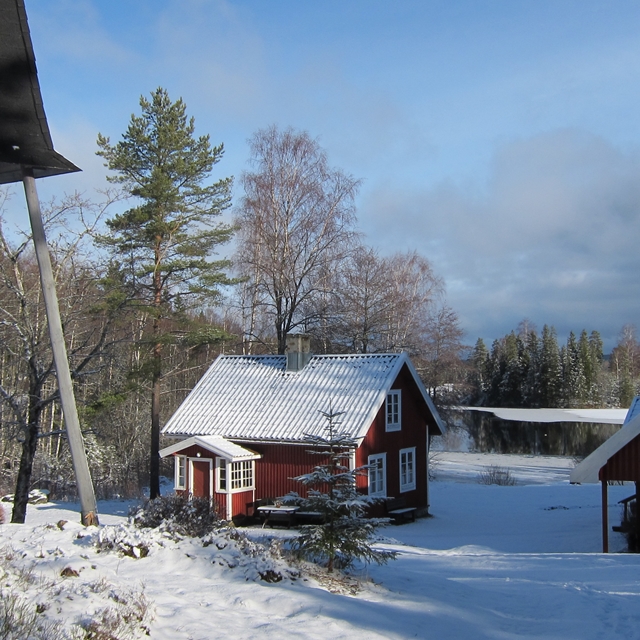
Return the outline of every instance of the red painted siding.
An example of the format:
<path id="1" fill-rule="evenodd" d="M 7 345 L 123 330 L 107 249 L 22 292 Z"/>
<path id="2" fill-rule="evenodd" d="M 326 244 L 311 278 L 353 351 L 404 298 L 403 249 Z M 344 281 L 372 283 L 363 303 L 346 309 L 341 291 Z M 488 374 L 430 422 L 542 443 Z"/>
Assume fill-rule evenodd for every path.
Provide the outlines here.
<path id="1" fill-rule="evenodd" d="M 640 482 L 640 436 L 637 436 L 611 457 L 604 466 L 600 469 L 599 476 L 601 480 L 630 481 Z"/>
<path id="2" fill-rule="evenodd" d="M 381 408 L 370 430 L 356 453 L 356 465 L 361 466 L 368 464 L 368 457 L 373 454 L 386 453 L 387 475 L 387 497 L 402 497 L 410 507 L 424 508 L 428 507 L 427 484 L 427 433 L 424 401 L 407 368 L 403 367 L 392 389 L 401 389 L 401 431 L 386 432 L 386 423 L 385 406 Z M 400 449 L 415 447 L 416 463 L 416 489 L 400 493 Z M 359 478 L 358 487 L 367 487 L 367 477 Z"/>
<path id="3" fill-rule="evenodd" d="M 253 444 L 249 447 L 262 455 L 261 459 L 256 461 L 256 499 L 281 497 L 292 491 L 294 491 L 306 497 L 306 490 L 303 484 L 293 479 L 312 470 L 316 466 L 323 463 L 323 457 L 309 453 L 310 445 L 274 444 Z"/>

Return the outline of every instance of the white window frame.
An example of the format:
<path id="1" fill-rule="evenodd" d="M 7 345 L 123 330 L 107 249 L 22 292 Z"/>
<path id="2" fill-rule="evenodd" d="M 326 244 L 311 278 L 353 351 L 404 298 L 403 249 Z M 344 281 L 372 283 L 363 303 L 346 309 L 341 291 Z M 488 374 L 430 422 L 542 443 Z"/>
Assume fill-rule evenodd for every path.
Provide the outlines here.
<path id="1" fill-rule="evenodd" d="M 410 491 L 416 489 L 416 450 L 415 446 L 410 448 L 402 449 L 399 452 L 399 484 L 401 493 Z"/>
<path id="2" fill-rule="evenodd" d="M 228 493 L 229 481 L 228 473 L 231 462 L 224 458 L 218 457 L 216 458 L 215 491 L 218 493 Z M 222 481 L 222 480 L 224 480 L 224 487 Z"/>
<path id="3" fill-rule="evenodd" d="M 387 394 L 385 406 L 386 432 L 401 431 L 401 390 L 390 390 Z"/>
<path id="4" fill-rule="evenodd" d="M 174 490 L 186 490 L 187 472 L 187 456 L 181 455 L 175 455 L 174 472 Z"/>
<path id="5" fill-rule="evenodd" d="M 255 489 L 255 460 L 243 460 L 239 461 L 227 462 L 227 492 L 233 493 Z"/>
<path id="6" fill-rule="evenodd" d="M 369 467 L 368 474 L 368 495 L 372 496 L 383 497 L 387 497 L 386 466 L 386 453 L 369 455 L 368 460 L 368 465 L 374 465 L 374 468 Z M 372 480 L 380 485 L 372 490 Z"/>

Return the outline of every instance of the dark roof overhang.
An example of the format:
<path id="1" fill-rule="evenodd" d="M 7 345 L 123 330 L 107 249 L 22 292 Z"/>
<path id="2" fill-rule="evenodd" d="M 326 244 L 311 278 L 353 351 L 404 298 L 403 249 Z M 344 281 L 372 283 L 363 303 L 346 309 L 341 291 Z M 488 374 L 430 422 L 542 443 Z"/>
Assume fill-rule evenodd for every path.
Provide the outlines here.
<path id="1" fill-rule="evenodd" d="M 35 178 L 45 177 L 79 171 L 77 167 L 54 150 L 46 118 L 38 80 L 34 54 L 23 0 L 0 0 L 0 184 L 22 181 L 24 169 L 30 170 Z"/>

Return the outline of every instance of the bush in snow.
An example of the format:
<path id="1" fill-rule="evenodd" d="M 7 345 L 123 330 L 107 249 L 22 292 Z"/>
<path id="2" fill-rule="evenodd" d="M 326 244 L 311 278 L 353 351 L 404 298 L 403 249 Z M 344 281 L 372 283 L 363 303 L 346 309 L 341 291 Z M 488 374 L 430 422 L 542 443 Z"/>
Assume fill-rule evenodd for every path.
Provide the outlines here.
<path id="1" fill-rule="evenodd" d="M 5 521 L 5 516 L 4 509 L 1 504 L 0 507 L 0 524 L 3 524 Z"/>
<path id="2" fill-rule="evenodd" d="M 337 418 L 343 413 L 335 413 L 330 407 L 329 412 L 320 412 L 325 416 L 327 423 L 324 436 L 309 436 L 305 439 L 315 448 L 310 453 L 323 456 L 325 461 L 308 474 L 295 478 L 309 488 L 307 498 L 302 498 L 296 493 L 289 494 L 284 500 L 301 506 L 301 511 L 320 513 L 323 523 L 301 527 L 301 534 L 292 541 L 292 549 L 302 557 L 325 563 L 329 572 L 336 568 L 348 568 L 356 560 L 383 564 L 396 554 L 372 548 L 372 537 L 377 527 L 388 523 L 388 519 L 364 517 L 368 508 L 377 499 L 359 494 L 356 488 L 356 477 L 366 473 L 367 467 L 350 470 L 345 464 L 357 444 L 350 435 L 339 432 Z"/>
<path id="3" fill-rule="evenodd" d="M 516 480 L 511 474 L 509 469 L 500 467 L 495 465 L 490 465 L 483 470 L 478 476 L 478 483 L 488 485 L 513 486 L 516 486 Z"/>
<path id="4" fill-rule="evenodd" d="M 79 578 L 79 572 L 67 567 L 60 574 L 64 576 L 74 576 L 74 579 L 51 580 L 38 570 L 36 564 L 25 565 L 23 552 L 17 553 L 10 547 L 3 547 L 0 552 L 0 640 L 132 640 L 148 635 L 150 622 L 153 616 L 152 609 L 142 590 L 122 588 L 109 582 L 104 578 L 87 584 Z M 74 609 L 74 602 L 83 599 L 87 602 L 84 614 L 77 618 L 68 611 Z M 57 551 L 43 551 L 43 555 L 53 554 Z"/>
<path id="5" fill-rule="evenodd" d="M 8 590 L 0 590 L 0 640 L 11 640 L 18 639 L 27 640 L 31 639 L 44 640 L 64 640 L 68 637 L 64 632 L 61 624 L 43 619 L 38 608 L 21 595 Z"/>
<path id="6" fill-rule="evenodd" d="M 131 515 L 132 522 L 139 528 L 156 528 L 161 527 L 165 530 L 182 536 L 195 537 L 201 537 L 221 526 L 223 522 L 219 517 L 215 509 L 207 498 L 195 498 L 189 499 L 177 493 L 149 500 L 134 510 Z"/>

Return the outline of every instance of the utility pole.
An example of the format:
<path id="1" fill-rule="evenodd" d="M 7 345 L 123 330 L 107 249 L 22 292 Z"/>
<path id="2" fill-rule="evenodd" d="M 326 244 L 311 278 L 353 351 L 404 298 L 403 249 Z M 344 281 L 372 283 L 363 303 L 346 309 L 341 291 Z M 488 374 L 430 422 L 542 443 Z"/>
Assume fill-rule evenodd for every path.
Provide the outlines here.
<path id="1" fill-rule="evenodd" d="M 0 185 L 23 181 L 39 270 L 61 402 L 81 506 L 81 521 L 85 526 L 98 524 L 97 506 L 80 428 L 53 275 L 36 188 L 35 179 L 79 171 L 77 167 L 54 150 L 42 101 L 24 0 L 0 0 Z"/>

